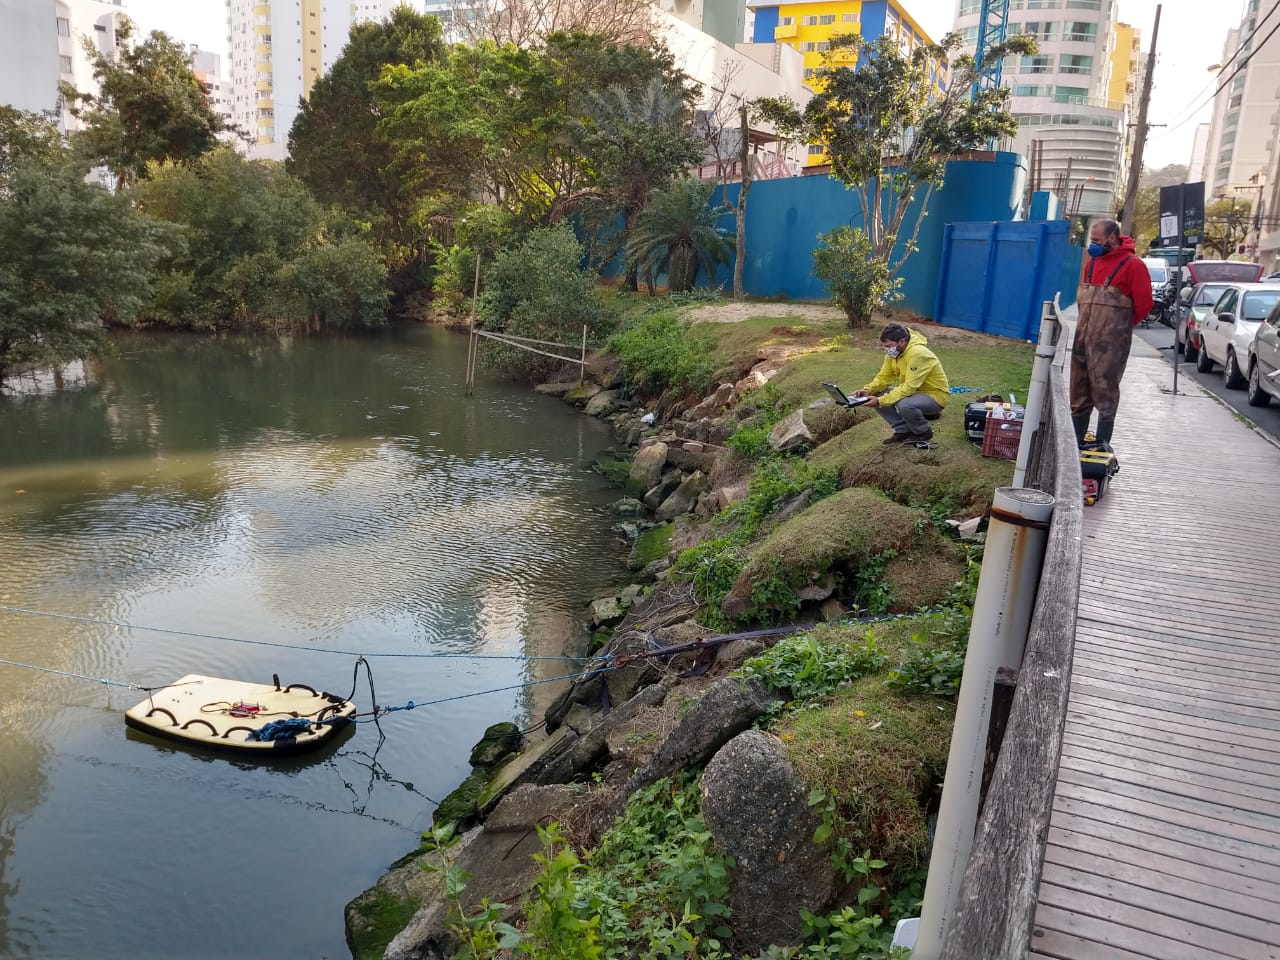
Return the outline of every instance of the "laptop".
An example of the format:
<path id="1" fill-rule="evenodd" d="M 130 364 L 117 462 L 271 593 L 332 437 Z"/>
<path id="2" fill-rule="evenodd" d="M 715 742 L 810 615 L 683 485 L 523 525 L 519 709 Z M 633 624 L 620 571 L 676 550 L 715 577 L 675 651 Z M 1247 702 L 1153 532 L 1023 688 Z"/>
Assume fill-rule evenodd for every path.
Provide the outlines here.
<path id="1" fill-rule="evenodd" d="M 870 397 L 850 397 L 838 386 L 829 382 L 821 382 L 821 386 L 829 393 L 836 403 L 846 407 L 857 407 L 869 402 Z"/>

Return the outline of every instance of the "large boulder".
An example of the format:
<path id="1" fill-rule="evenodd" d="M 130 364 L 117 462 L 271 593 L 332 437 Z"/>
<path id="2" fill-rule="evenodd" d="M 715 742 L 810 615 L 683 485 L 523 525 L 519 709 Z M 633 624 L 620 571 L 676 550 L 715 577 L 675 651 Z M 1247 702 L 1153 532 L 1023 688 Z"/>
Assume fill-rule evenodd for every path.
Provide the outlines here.
<path id="1" fill-rule="evenodd" d="M 660 523 L 669 521 L 682 514 L 690 512 L 696 505 L 699 497 L 709 489 L 709 481 L 704 473 L 697 471 L 682 482 L 679 487 L 664 500 L 657 510 L 655 516 Z"/>
<path id="2" fill-rule="evenodd" d="M 666 443 L 660 441 L 642 446 L 633 458 L 630 470 L 630 481 L 634 488 L 642 490 L 649 490 L 657 484 L 661 477 L 667 458 L 669 448 Z"/>
<path id="3" fill-rule="evenodd" d="M 790 453 L 805 449 L 815 444 L 815 438 L 806 425 L 803 410 L 798 410 L 778 422 L 771 431 L 768 438 L 768 443 L 773 450 L 780 453 Z"/>
<path id="4" fill-rule="evenodd" d="M 812 838 L 820 820 L 808 803 L 809 788 L 796 774 L 778 739 L 763 731 L 748 730 L 737 735 L 716 753 L 707 766 L 701 782 L 703 818 L 719 845 L 735 859 L 732 892 L 736 945 L 753 955 L 771 945 L 799 945 L 804 939 L 801 910 L 821 914 L 830 907 L 839 888 L 827 845 L 814 844 Z"/>
<path id="5" fill-rule="evenodd" d="M 590 416 L 603 417 L 620 408 L 624 402 L 620 397 L 620 392 L 615 390 L 603 390 L 590 398 L 585 405 L 585 413 Z"/>
<path id="6" fill-rule="evenodd" d="M 733 397 L 734 391 L 734 385 L 729 383 L 720 383 L 715 392 L 706 398 L 688 413 L 688 420 L 700 420 L 717 416 L 725 406 L 729 404 Z"/>
<path id="7" fill-rule="evenodd" d="M 678 488 L 683 479 L 682 475 L 679 471 L 674 470 L 667 472 L 657 484 L 645 492 L 641 502 L 647 509 L 654 511 Z"/>

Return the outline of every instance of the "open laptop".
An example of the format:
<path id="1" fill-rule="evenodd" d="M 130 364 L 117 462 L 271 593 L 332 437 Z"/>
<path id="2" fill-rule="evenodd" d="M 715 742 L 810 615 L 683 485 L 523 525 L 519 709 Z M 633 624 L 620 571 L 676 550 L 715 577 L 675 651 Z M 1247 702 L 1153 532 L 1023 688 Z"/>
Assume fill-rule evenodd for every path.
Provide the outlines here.
<path id="1" fill-rule="evenodd" d="M 871 397 L 850 397 L 839 387 L 833 383 L 825 382 L 821 382 L 821 386 L 829 393 L 836 403 L 850 408 L 861 406 L 869 401 Z"/>

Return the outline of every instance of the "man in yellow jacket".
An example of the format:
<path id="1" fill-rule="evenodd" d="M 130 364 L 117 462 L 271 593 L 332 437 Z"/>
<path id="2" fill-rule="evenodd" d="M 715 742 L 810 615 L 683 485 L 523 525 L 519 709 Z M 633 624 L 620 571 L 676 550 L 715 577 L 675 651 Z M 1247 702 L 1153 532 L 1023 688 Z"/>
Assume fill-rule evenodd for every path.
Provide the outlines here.
<path id="1" fill-rule="evenodd" d="M 927 346 L 927 340 L 922 334 L 897 323 L 889 323 L 881 330 L 880 341 L 886 355 L 879 373 L 869 384 L 854 393 L 855 397 L 871 396 L 867 406 L 875 407 L 895 432 L 884 444 L 928 442 L 934 434 L 928 422 L 939 417 L 949 398 L 950 391 L 949 382 L 938 358 Z"/>

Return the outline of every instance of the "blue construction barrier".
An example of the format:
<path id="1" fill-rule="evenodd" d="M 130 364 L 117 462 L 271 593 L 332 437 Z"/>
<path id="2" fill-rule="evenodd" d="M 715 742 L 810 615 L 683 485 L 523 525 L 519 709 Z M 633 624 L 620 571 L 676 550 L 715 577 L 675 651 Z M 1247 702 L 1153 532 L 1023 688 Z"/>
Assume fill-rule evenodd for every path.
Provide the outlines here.
<path id="1" fill-rule="evenodd" d="M 944 233 L 933 317 L 942 324 L 1019 339 L 1033 339 L 1037 337 L 1043 300 L 1051 300 L 1061 287 L 1067 262 L 1069 224 L 1064 219 L 1038 222 L 1014 221 L 948 223 Z M 1070 288 L 1074 300 L 1074 282 Z"/>

